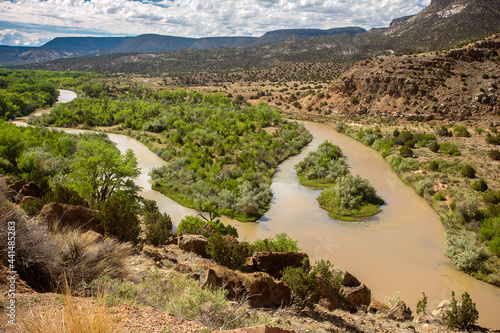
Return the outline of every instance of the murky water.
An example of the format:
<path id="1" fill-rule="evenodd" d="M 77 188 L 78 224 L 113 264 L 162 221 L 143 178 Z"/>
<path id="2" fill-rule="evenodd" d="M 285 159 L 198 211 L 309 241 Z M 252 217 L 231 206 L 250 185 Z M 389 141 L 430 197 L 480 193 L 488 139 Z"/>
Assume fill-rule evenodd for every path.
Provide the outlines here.
<path id="1" fill-rule="evenodd" d="M 500 289 L 477 280 L 453 268 L 444 254 L 444 229 L 439 221 L 439 217 L 429 205 L 393 173 L 389 166 L 377 152 L 341 134 L 324 124 L 304 123 L 315 139 L 299 155 L 289 158 L 279 166 L 274 176 L 272 185 L 273 197 L 270 210 L 256 223 L 244 223 L 224 219 L 224 222 L 237 226 L 240 237 L 250 241 L 284 232 L 299 242 L 299 246 L 310 255 L 313 262 L 319 259 L 329 259 L 336 267 L 350 272 L 372 289 L 375 298 L 383 301 L 385 296 L 392 296 L 398 290 L 402 298 L 413 310 L 423 291 L 428 296 L 429 308 L 433 310 L 442 299 L 449 299 L 452 289 L 458 296 L 467 290 L 476 304 L 480 315 L 479 321 L 482 326 L 500 329 Z M 352 223 L 333 220 L 318 205 L 316 199 L 320 192 L 301 186 L 293 168 L 310 150 L 315 149 L 325 138 L 342 148 L 352 172 L 370 180 L 386 203 L 382 208 L 383 212 L 364 222 Z M 141 196 L 157 201 L 161 211 L 169 214 L 176 226 L 185 215 L 196 215 L 196 211 L 181 206 L 172 200 L 151 189 L 151 181 L 148 174 L 153 168 L 165 163 L 145 146 L 133 139 L 122 135 L 110 134 L 110 139 L 114 141 L 122 152 L 129 148 L 135 152 L 142 172 L 135 182 L 143 188 Z M 75 133 L 79 130 L 64 130 Z"/>

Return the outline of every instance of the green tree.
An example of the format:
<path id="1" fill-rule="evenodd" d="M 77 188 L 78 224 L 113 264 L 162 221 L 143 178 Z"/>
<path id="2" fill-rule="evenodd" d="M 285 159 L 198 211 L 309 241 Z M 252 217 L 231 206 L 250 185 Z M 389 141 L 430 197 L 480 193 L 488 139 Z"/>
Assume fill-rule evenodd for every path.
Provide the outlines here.
<path id="1" fill-rule="evenodd" d="M 70 186 L 83 197 L 93 204 L 104 202 L 115 193 L 119 191 L 123 191 L 127 193 L 129 197 L 135 196 L 139 188 L 134 184 L 131 178 L 138 176 L 140 173 L 135 156 L 130 148 L 126 151 L 125 155 L 121 155 L 119 150 L 113 145 L 107 142 L 101 137 L 94 137 L 87 140 L 81 140 L 78 145 L 71 168 L 70 178 L 74 181 Z"/>
<path id="2" fill-rule="evenodd" d="M 121 242 L 130 242 L 137 244 L 140 231 L 140 225 L 134 206 L 125 197 L 113 195 L 106 200 L 101 206 L 97 214 L 97 218 L 100 220 L 101 224 L 104 229 L 106 234 L 117 237 Z"/>

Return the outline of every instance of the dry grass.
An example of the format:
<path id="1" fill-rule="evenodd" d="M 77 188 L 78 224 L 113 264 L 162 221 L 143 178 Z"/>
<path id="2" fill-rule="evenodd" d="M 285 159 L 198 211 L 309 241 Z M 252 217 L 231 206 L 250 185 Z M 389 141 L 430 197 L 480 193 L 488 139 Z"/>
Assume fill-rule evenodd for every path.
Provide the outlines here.
<path id="1" fill-rule="evenodd" d="M 68 283 L 73 289 L 78 290 L 94 279 L 105 275 L 114 278 L 123 278 L 127 276 L 126 261 L 133 249 L 129 243 L 121 243 L 114 239 L 99 239 L 95 233 L 85 233 L 81 231 L 68 228 L 60 228 L 50 231 L 44 223 L 37 223 L 25 216 L 17 206 L 9 202 L 5 197 L 6 189 L 5 184 L 0 184 L 0 240 L 0 258 L 7 267 L 8 249 L 6 240 L 8 235 L 8 222 L 15 222 L 16 230 L 15 264 L 17 272 L 24 281 L 36 291 L 59 291 L 64 283 Z"/>
<path id="2" fill-rule="evenodd" d="M 124 324 L 113 319 L 108 309 L 104 304 L 104 298 L 98 299 L 96 306 L 83 306 L 68 293 L 63 295 L 63 309 L 55 309 L 47 306 L 44 311 L 40 313 L 31 313 L 24 319 L 22 323 L 26 332 L 33 333 L 61 332 L 68 333 L 101 333 L 124 332 Z"/>

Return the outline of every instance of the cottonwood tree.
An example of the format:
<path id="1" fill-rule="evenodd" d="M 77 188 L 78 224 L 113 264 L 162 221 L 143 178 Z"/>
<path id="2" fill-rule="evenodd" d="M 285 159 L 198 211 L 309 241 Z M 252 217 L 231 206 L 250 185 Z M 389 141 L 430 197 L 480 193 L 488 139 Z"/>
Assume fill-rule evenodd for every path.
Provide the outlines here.
<path id="1" fill-rule="evenodd" d="M 126 192 L 127 196 L 133 197 L 140 188 L 134 184 L 132 179 L 140 174 L 140 170 L 137 165 L 137 160 L 132 150 L 128 149 L 124 155 L 121 155 L 119 150 L 112 144 L 108 142 L 102 137 L 94 137 L 87 140 L 81 140 L 78 145 L 71 167 L 70 177 L 73 182 L 69 185 L 84 198 L 92 204 L 98 205 L 106 200 L 113 194 L 119 191 Z"/>

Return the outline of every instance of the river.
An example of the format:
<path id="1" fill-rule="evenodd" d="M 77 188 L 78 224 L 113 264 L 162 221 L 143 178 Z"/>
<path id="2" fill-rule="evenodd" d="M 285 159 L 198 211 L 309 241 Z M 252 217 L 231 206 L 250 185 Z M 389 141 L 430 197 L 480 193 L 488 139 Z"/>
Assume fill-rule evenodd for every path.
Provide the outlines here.
<path id="1" fill-rule="evenodd" d="M 385 296 L 393 296 L 396 291 L 400 292 L 402 298 L 413 310 L 423 291 L 428 297 L 429 309 L 434 309 L 441 300 L 449 298 L 453 289 L 458 297 L 466 290 L 476 304 L 480 315 L 479 322 L 482 326 L 500 329 L 500 288 L 479 281 L 454 268 L 445 256 L 444 229 L 437 214 L 424 199 L 415 194 L 414 190 L 402 182 L 379 153 L 344 135 L 337 133 L 329 125 L 304 122 L 305 127 L 313 134 L 313 140 L 301 153 L 286 160 L 276 170 L 271 187 L 273 194 L 270 210 L 256 223 L 243 223 L 224 218 L 223 222 L 236 226 L 241 238 L 251 241 L 284 232 L 298 241 L 299 247 L 310 255 L 312 261 L 328 258 L 338 269 L 347 270 L 368 286 L 376 299 L 383 301 Z M 324 210 L 320 209 L 316 200 L 320 192 L 300 185 L 293 166 L 306 156 L 307 152 L 314 149 L 327 138 L 342 149 L 352 173 L 369 179 L 386 203 L 381 207 L 383 211 L 375 217 L 363 222 L 342 222 L 331 219 Z M 142 172 L 135 182 L 143 188 L 139 195 L 156 201 L 161 211 L 169 214 L 176 226 L 185 215 L 195 215 L 196 211 L 184 207 L 158 192 L 151 189 L 150 171 L 164 162 L 139 141 L 123 135 L 108 134 L 120 150 L 133 149 Z M 63 129 L 71 133 L 82 132 L 74 129 Z"/>

